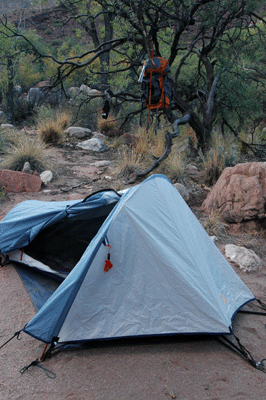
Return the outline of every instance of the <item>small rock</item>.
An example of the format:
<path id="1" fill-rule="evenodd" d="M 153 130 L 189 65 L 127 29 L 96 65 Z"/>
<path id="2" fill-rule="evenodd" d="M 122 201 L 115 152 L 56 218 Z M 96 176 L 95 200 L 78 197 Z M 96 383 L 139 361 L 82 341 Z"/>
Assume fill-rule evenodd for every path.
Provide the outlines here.
<path id="1" fill-rule="evenodd" d="M 104 176 L 104 179 L 108 181 L 111 181 L 113 178 L 110 176 Z"/>
<path id="2" fill-rule="evenodd" d="M 68 90 L 69 95 L 72 97 L 74 97 L 78 95 L 80 90 L 80 88 L 78 87 L 70 87 Z"/>
<path id="3" fill-rule="evenodd" d="M 185 186 L 179 183 L 175 183 L 177 184 L 174 184 L 174 186 L 178 191 L 185 201 L 189 201 L 190 196 L 189 191 Z"/>
<path id="4" fill-rule="evenodd" d="M 27 162 L 29 161 L 25 162 L 23 167 L 22 172 L 28 173 L 32 174 L 33 172 L 31 168 L 31 166 L 29 162 Z"/>
<path id="5" fill-rule="evenodd" d="M 188 137 L 186 140 L 184 140 L 180 147 L 179 147 L 177 151 L 180 153 L 182 153 L 184 152 L 188 154 L 192 157 L 198 156 L 197 155 L 197 150 L 192 144 L 191 138 Z"/>
<path id="6" fill-rule="evenodd" d="M 93 133 L 93 138 L 99 139 L 99 140 L 103 141 L 107 139 L 107 136 L 101 133 Z"/>
<path id="7" fill-rule="evenodd" d="M 189 171 L 195 172 L 193 171 L 198 171 L 198 170 L 197 166 L 196 166 L 192 164 L 188 164 L 186 168 L 187 168 L 188 172 Z"/>
<path id="8" fill-rule="evenodd" d="M 90 164 L 93 165 L 98 168 L 103 167 L 109 166 L 111 163 L 111 161 L 107 160 L 103 160 L 101 161 L 97 161 L 97 162 Z"/>
<path id="9" fill-rule="evenodd" d="M 12 128 L 15 127 L 11 124 L 6 124 L 8 123 L 4 124 L 5 123 L 1 124 L 1 128 L 3 129 L 8 128 Z"/>
<path id="10" fill-rule="evenodd" d="M 239 267 L 239 268 L 244 270 L 244 272 L 248 272 L 255 271 L 263 267 L 260 258 L 256 255 L 254 251 L 246 249 L 245 247 L 238 246 L 231 244 L 229 244 L 225 246 L 225 254 L 231 261 L 236 263 Z"/>
<path id="11" fill-rule="evenodd" d="M 102 143 L 101 140 L 93 138 L 77 144 L 77 146 L 83 149 L 98 152 L 103 152 L 108 150 L 107 146 Z"/>
<path id="12" fill-rule="evenodd" d="M 216 236 L 210 236 L 210 238 L 214 243 L 218 241 L 219 241 L 218 237 Z"/>
<path id="13" fill-rule="evenodd" d="M 50 183 L 53 178 L 53 173 L 51 171 L 47 170 L 48 171 L 45 171 L 40 174 L 40 178 L 44 184 L 46 184 Z"/>

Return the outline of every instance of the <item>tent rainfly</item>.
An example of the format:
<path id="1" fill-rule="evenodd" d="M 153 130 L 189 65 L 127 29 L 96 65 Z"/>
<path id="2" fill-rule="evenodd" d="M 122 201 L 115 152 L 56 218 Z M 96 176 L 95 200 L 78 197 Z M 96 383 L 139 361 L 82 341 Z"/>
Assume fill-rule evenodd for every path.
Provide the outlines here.
<path id="1" fill-rule="evenodd" d="M 82 201 L 54 202 L 25 201 L 16 206 L 0 223 L 0 253 L 23 260 L 29 256 L 31 264 L 63 279 L 59 287 L 22 331 L 45 343 L 71 343 L 102 339 L 109 339 L 155 335 L 195 334 L 226 335 L 232 333 L 232 322 L 235 315 L 245 304 L 254 300 L 254 296 L 238 276 L 217 248 L 171 182 L 164 175 L 153 175 L 140 184 L 129 189 L 121 196 L 109 190 L 97 193 Z"/>

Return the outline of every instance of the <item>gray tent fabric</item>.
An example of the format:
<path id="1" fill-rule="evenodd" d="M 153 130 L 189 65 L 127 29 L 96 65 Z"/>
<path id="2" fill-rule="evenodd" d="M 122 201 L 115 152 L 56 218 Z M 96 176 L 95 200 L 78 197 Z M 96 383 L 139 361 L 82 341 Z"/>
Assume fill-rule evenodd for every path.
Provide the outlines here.
<path id="1" fill-rule="evenodd" d="M 247 303 L 254 300 L 254 296 L 237 275 L 209 237 L 190 209 L 170 181 L 164 175 L 153 175 L 142 183 L 128 190 L 117 203 L 87 248 L 77 264 L 54 293 L 24 329 L 25 332 L 42 341 L 50 344 L 56 336 L 58 343 L 78 342 L 83 341 L 154 335 L 197 334 L 227 334 L 231 332 L 233 318 L 236 312 Z M 109 251 L 113 267 L 106 272 L 104 268 Z"/>

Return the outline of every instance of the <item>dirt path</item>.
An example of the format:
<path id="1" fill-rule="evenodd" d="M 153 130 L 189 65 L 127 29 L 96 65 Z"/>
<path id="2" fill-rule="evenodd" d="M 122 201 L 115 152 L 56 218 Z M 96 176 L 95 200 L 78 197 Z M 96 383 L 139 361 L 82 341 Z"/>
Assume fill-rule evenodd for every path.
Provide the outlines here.
<path id="1" fill-rule="evenodd" d="M 121 182 L 117 177 L 117 172 L 114 166 L 115 157 L 115 153 L 111 150 L 105 153 L 98 153 L 88 152 L 81 149 L 67 148 L 50 148 L 46 150 L 47 154 L 47 162 L 54 175 L 54 179 L 48 184 L 42 187 L 41 191 L 36 193 L 7 193 L 5 199 L 0 202 L 0 220 L 6 215 L 8 211 L 21 201 L 32 199 L 46 201 L 62 201 L 72 199 L 82 199 L 93 192 L 106 188 L 112 188 L 119 190 L 124 187 L 125 183 Z M 108 161 L 112 163 L 108 166 L 98 167 L 94 164 L 100 161 Z"/>

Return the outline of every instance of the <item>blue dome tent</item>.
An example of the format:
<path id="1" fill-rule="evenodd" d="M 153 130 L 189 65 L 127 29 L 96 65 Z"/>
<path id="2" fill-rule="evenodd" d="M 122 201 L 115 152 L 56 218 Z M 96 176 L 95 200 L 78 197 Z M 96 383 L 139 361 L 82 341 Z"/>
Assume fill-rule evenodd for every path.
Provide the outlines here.
<path id="1" fill-rule="evenodd" d="M 64 244 L 64 239 L 60 239 L 60 233 L 65 233 L 67 226 L 73 234 L 74 258 L 78 258 L 58 288 L 22 331 L 45 343 L 73 343 L 96 340 L 163 335 L 194 334 L 226 335 L 232 333 L 232 322 L 235 315 L 244 305 L 256 298 L 238 276 L 217 248 L 171 182 L 164 175 L 153 175 L 140 184 L 129 189 L 120 197 L 117 193 L 103 191 L 94 195 L 83 201 L 65 202 L 41 204 L 27 201 L 17 206 L 0 222 L 1 253 L 5 254 L 15 251 L 37 253 L 36 246 L 29 246 L 35 241 L 41 248 L 45 230 L 49 238 L 53 237 L 53 248 L 71 248 L 71 240 Z M 65 222 L 69 219 L 77 223 L 83 220 L 84 216 L 85 222 L 76 230 Z M 90 228 L 90 221 L 95 222 L 95 229 Z M 65 228 L 60 230 L 60 220 Z M 76 248 L 82 243 L 81 250 Z M 53 236 L 53 227 L 57 228 Z M 86 226 L 89 233 L 86 238 Z M 48 260 L 50 255 L 46 254 Z"/>

